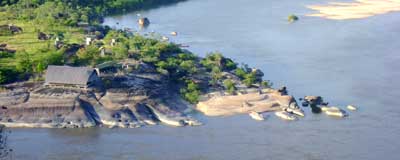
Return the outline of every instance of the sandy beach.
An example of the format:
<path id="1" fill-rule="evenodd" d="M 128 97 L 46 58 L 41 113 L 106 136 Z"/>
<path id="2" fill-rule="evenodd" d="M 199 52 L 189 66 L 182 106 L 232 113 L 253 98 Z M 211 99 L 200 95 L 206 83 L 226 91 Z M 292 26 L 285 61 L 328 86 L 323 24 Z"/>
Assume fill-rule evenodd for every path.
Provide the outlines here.
<path id="1" fill-rule="evenodd" d="M 311 5 L 306 7 L 315 11 L 314 13 L 308 14 L 306 16 L 320 17 L 330 19 L 338 20 L 355 19 L 366 18 L 372 16 L 383 14 L 396 11 L 400 11 L 400 1 L 396 0 L 356 0 L 353 2 L 329 2 L 328 4 L 316 5 Z"/>

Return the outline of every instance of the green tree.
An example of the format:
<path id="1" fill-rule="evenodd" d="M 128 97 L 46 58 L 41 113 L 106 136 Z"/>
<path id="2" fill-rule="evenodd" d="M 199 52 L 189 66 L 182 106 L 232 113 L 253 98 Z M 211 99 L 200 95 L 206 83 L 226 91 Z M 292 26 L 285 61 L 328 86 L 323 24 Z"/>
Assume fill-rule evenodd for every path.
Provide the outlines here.
<path id="1" fill-rule="evenodd" d="M 264 87 L 268 88 L 271 87 L 269 82 L 264 80 L 261 82 L 261 86 Z"/>
<path id="2" fill-rule="evenodd" d="M 243 68 L 237 68 L 235 71 L 235 75 L 242 79 L 244 79 L 247 73 Z"/>
<path id="3" fill-rule="evenodd" d="M 46 66 L 42 63 L 44 62 L 39 62 L 36 66 L 36 72 L 39 73 L 43 73 L 46 68 Z"/>
<path id="4" fill-rule="evenodd" d="M 16 68 L 17 70 L 22 73 L 32 73 L 33 69 L 33 63 L 31 57 L 28 53 L 24 51 L 19 51 L 21 52 L 17 52 L 16 57 L 16 63 L 17 61 Z"/>
<path id="5" fill-rule="evenodd" d="M 100 57 L 100 53 L 99 49 L 95 46 L 93 45 L 89 45 L 88 47 L 82 48 L 77 52 L 78 62 L 81 65 L 88 65 L 95 66 L 98 61 Z"/>

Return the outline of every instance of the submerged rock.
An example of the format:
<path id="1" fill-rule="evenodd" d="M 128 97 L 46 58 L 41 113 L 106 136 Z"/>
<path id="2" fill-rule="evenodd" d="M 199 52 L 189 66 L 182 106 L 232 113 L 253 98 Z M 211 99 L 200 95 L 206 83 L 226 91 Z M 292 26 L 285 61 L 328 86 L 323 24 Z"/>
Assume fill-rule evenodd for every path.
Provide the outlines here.
<path id="1" fill-rule="evenodd" d="M 310 104 L 306 101 L 304 101 L 303 103 L 302 101 L 302 106 L 305 107 L 306 107 Z"/>
<path id="2" fill-rule="evenodd" d="M 249 115 L 250 117 L 256 120 L 261 121 L 265 120 L 263 115 L 259 113 L 255 112 L 250 112 Z"/>
<path id="3" fill-rule="evenodd" d="M 343 110 L 337 107 L 334 107 L 322 106 L 321 109 L 324 113 L 330 116 L 339 117 L 345 117 L 349 115 Z"/>
<path id="4" fill-rule="evenodd" d="M 358 110 L 358 108 L 352 105 L 348 105 L 347 108 L 348 109 L 352 111 L 354 111 Z"/>
<path id="5" fill-rule="evenodd" d="M 289 113 L 297 115 L 303 117 L 305 116 L 304 111 L 300 109 L 288 108 L 287 108 L 283 110 Z"/>
<path id="6" fill-rule="evenodd" d="M 275 115 L 280 118 L 285 120 L 292 121 L 297 120 L 297 117 L 296 117 L 285 111 L 277 111 L 279 112 L 275 112 Z"/>
<path id="7" fill-rule="evenodd" d="M 326 113 L 326 114 L 330 116 L 341 117 L 346 117 L 347 115 L 344 111 L 340 110 L 341 111 L 329 110 L 324 112 Z"/>

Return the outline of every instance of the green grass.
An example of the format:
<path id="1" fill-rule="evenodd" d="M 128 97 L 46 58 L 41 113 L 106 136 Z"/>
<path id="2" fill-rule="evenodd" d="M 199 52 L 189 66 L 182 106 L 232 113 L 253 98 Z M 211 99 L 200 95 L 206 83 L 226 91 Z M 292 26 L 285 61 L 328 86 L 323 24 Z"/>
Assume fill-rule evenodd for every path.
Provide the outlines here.
<path id="1" fill-rule="evenodd" d="M 37 34 L 36 30 L 40 28 L 42 26 L 35 25 L 29 22 L 13 21 L 0 21 L 0 25 L 5 24 L 10 24 L 10 23 L 20 27 L 23 28 L 23 33 L 20 33 L 9 36 L 0 36 L 0 41 L 1 43 L 5 43 L 7 44 L 9 49 L 21 50 L 25 50 L 28 52 L 30 52 L 38 48 L 42 48 L 47 46 L 49 43 L 53 45 L 54 40 L 49 40 L 45 41 L 39 40 L 37 38 Z M 68 33 L 70 34 L 66 34 L 65 41 L 67 41 L 71 43 L 80 43 L 84 42 L 84 36 L 82 31 L 78 28 L 69 27 L 65 26 L 58 26 L 56 27 L 51 27 L 50 32 L 55 32 L 59 31 L 60 32 Z"/>
<path id="2" fill-rule="evenodd" d="M 49 46 L 55 44 L 53 39 L 43 41 L 37 38 L 37 29 L 43 30 L 44 27 L 46 27 L 46 35 L 50 32 L 61 32 L 65 33 L 64 41 L 70 43 L 84 43 L 84 35 L 82 29 L 75 27 L 61 26 L 49 27 L 51 26 L 36 25 L 31 22 L 20 21 L 16 21 L 0 20 L 0 25 L 13 24 L 22 28 L 24 32 L 8 36 L 0 36 L 0 43 L 4 43 L 7 44 L 7 48 L 19 51 L 25 51 L 30 54 L 35 53 L 36 49 L 45 48 Z M 0 58 L 0 67 L 10 67 L 15 66 L 15 59 L 11 57 L 12 58 Z M 34 56 L 36 55 L 31 55 Z"/>

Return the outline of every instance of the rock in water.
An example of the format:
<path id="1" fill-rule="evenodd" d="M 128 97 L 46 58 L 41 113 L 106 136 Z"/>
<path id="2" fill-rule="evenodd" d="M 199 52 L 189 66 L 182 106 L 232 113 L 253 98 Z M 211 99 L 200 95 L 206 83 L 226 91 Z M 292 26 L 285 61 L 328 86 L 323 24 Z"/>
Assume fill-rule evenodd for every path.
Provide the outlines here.
<path id="1" fill-rule="evenodd" d="M 312 113 L 321 113 L 322 112 L 321 108 L 316 105 L 310 105 L 311 109 L 312 109 Z"/>
<path id="2" fill-rule="evenodd" d="M 277 111 L 279 112 L 275 112 L 275 115 L 280 118 L 286 120 L 292 121 L 297 120 L 297 117 L 294 116 L 289 114 L 290 113 L 288 113 L 284 111 Z"/>
<path id="3" fill-rule="evenodd" d="M 298 108 L 287 108 L 283 110 L 287 111 L 286 112 L 297 115 L 303 117 L 305 116 L 304 111 L 302 109 Z"/>
<path id="4" fill-rule="evenodd" d="M 306 101 L 304 101 L 303 103 L 302 101 L 302 106 L 305 107 L 306 107 L 310 104 Z"/>
<path id="5" fill-rule="evenodd" d="M 358 110 L 358 108 L 352 105 L 348 105 L 347 108 L 348 109 L 352 111 L 354 111 Z"/>
<path id="6" fill-rule="evenodd" d="M 289 23 L 290 22 L 294 22 L 300 19 L 295 15 L 291 14 L 293 15 L 289 15 L 288 18 Z"/>
<path id="7" fill-rule="evenodd" d="M 168 37 L 164 36 L 162 36 L 162 40 L 164 41 L 168 41 L 170 39 Z"/>
<path id="8" fill-rule="evenodd" d="M 326 114 L 330 116 L 341 117 L 346 117 L 346 114 L 344 112 L 340 111 L 329 110 L 325 112 Z"/>
<path id="9" fill-rule="evenodd" d="M 338 117 L 342 117 L 340 118 L 348 116 L 346 112 L 343 110 L 337 107 L 323 107 L 323 111 L 326 112 L 324 113 L 330 116 Z"/>
<path id="10" fill-rule="evenodd" d="M 309 103 L 311 105 L 319 105 L 324 102 L 323 101 L 323 100 L 321 96 L 305 96 L 304 99 L 304 101 Z"/>
<path id="11" fill-rule="evenodd" d="M 150 22 L 148 18 L 146 17 L 142 18 L 141 17 L 138 21 L 138 24 L 141 26 L 146 26 L 150 25 Z"/>
<path id="12" fill-rule="evenodd" d="M 261 121 L 265 120 L 263 115 L 259 113 L 255 112 L 250 112 L 250 114 L 249 114 L 251 118 L 252 118 L 256 120 Z"/>

